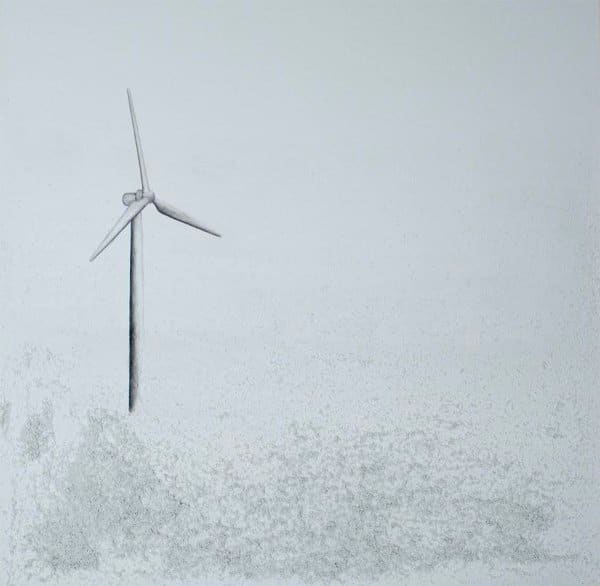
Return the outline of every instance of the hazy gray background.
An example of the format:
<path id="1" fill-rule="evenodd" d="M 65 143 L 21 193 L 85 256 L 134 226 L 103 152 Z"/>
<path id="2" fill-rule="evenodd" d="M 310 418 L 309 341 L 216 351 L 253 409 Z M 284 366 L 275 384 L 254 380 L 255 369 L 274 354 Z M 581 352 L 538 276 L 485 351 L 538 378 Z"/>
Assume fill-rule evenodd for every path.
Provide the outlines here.
<path id="1" fill-rule="evenodd" d="M 246 437 L 278 438 L 290 422 L 367 431 L 389 422 L 401 424 L 415 413 L 468 420 L 474 443 L 573 480 L 561 494 L 580 503 L 570 518 L 569 551 L 593 551 L 598 527 L 586 506 L 597 474 L 598 286 L 598 14 L 596 2 L 115 2 L 5 2 L 0 3 L 0 80 L 2 214 L 0 280 L 4 402 L 12 407 L 5 426 L 6 450 L 15 448 L 31 413 L 43 413 L 42 399 L 52 402 L 54 449 L 76 439 L 89 408 L 125 413 L 127 402 L 128 233 L 124 233 L 92 265 L 87 258 L 122 211 L 121 194 L 138 188 L 139 181 L 125 88 L 132 87 L 152 187 L 156 193 L 224 234 L 215 240 L 147 210 L 144 214 L 145 264 L 146 388 L 138 419 L 175 446 L 183 430 L 198 443 L 215 433 L 222 450 Z M 544 571 L 556 583 L 593 583 L 589 556 L 566 569 L 550 564 Z M 14 499 L 23 473 L 17 458 L 5 484 L 4 514 L 16 518 Z M 499 583 L 533 583 L 502 572 Z M 19 557 L 14 544 L 4 545 L 5 559 Z"/>

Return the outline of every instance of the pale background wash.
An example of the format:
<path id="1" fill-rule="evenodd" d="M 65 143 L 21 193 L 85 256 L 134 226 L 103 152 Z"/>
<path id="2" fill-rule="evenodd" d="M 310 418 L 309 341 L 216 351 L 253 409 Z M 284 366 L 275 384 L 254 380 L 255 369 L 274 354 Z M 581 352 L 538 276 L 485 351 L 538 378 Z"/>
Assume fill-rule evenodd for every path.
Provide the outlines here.
<path id="1" fill-rule="evenodd" d="M 389 551 L 379 569 L 326 574 L 335 562 L 324 553 L 315 576 L 290 562 L 289 553 L 249 570 L 242 562 L 204 560 L 203 571 L 224 583 L 296 583 L 305 579 L 397 583 L 400 569 L 407 584 L 464 584 L 596 583 L 598 538 L 598 277 L 599 54 L 597 4 L 583 1 L 447 2 L 16 2 L 0 3 L 0 79 L 2 226 L 0 234 L 0 325 L 2 329 L 2 447 L 8 474 L 2 473 L 2 571 L 15 585 L 48 573 L 56 583 L 114 583 L 127 571 L 130 583 L 200 583 L 199 571 L 160 553 L 158 562 L 114 562 L 111 548 L 97 545 L 92 562 L 66 545 L 54 558 L 42 555 L 29 536 L 54 526 L 64 536 L 83 513 L 56 505 L 70 477 L 68 464 L 92 412 L 148 438 L 165 443 L 182 461 L 206 442 L 239 463 L 239 443 L 270 442 L 284 455 L 289 426 L 309 425 L 347 440 L 393 426 L 438 429 L 434 420 L 468 425 L 468 445 L 516 463 L 550 493 L 554 514 L 546 532 L 557 560 L 504 559 L 445 552 L 447 563 L 417 563 L 398 569 Z M 145 281 L 145 381 L 140 412 L 127 419 L 127 353 L 128 233 L 123 233 L 92 265 L 87 258 L 123 209 L 121 195 L 140 186 L 125 89 L 132 87 L 151 185 L 157 194 L 225 235 L 215 240 L 147 209 L 144 213 Z M 479 493 L 495 490 L 499 472 L 489 467 Z M 327 460 L 329 444 L 324 440 L 314 448 Z M 117 526 L 109 523 L 102 537 L 114 537 Z M 37 510 L 43 499 L 51 512 Z"/>

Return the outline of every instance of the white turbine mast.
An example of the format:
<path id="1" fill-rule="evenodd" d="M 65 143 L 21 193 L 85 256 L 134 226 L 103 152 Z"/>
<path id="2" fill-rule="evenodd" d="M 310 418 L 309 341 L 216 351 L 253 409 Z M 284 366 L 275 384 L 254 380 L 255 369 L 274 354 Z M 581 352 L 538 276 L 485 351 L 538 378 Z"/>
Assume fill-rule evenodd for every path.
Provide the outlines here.
<path id="1" fill-rule="evenodd" d="M 125 193 L 122 198 L 123 204 L 128 207 L 91 256 L 89 261 L 93 261 L 129 224 L 131 233 L 130 254 L 130 269 L 129 340 L 130 344 L 129 363 L 129 412 L 133 411 L 137 403 L 139 396 L 141 365 L 142 309 L 142 232 L 141 213 L 148 204 L 152 203 L 161 214 L 217 237 L 221 237 L 218 233 L 202 225 L 185 213 L 162 201 L 158 200 L 149 185 L 142 148 L 131 92 L 127 89 L 128 98 L 140 172 L 141 182 L 141 188 L 135 192 Z"/>

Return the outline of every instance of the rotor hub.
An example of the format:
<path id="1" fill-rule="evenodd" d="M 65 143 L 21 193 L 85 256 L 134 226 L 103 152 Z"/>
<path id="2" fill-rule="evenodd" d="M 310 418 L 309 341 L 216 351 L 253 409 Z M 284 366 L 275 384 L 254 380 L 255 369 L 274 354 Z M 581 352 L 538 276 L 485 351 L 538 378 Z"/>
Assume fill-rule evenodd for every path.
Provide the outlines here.
<path id="1" fill-rule="evenodd" d="M 122 199 L 123 205 L 127 206 L 131 205 L 134 201 L 139 200 L 143 197 L 147 197 L 154 202 L 155 196 L 154 192 L 148 192 L 144 193 L 141 189 L 134 192 L 128 192 L 122 195 Z"/>

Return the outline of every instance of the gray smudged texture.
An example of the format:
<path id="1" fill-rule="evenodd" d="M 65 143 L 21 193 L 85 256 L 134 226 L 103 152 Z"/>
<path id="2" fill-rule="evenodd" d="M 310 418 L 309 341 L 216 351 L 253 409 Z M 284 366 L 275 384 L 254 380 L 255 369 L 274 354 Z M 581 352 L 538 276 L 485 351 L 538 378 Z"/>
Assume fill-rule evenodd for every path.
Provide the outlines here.
<path id="1" fill-rule="evenodd" d="M 546 487 L 515 463 L 478 455 L 463 441 L 469 431 L 464 425 L 426 421 L 420 430 L 405 430 L 400 426 L 371 432 L 347 431 L 337 433 L 309 426 L 292 426 L 277 445 L 266 442 L 237 446 L 230 458 L 220 457 L 209 447 L 206 454 L 195 453 L 188 461 L 177 457 L 173 448 L 138 437 L 124 419 L 100 410 L 90 415 L 76 451 L 57 454 L 52 481 L 45 484 L 36 500 L 42 504 L 26 538 L 31 574 L 40 577 L 108 566 L 124 559 L 144 574 L 174 578 L 197 578 L 207 575 L 235 578 L 297 578 L 308 581 L 341 579 L 351 583 L 389 573 L 403 574 L 456 562 L 532 562 L 559 558 L 544 546 L 544 534 L 554 523 L 552 488 Z"/>
<path id="2" fill-rule="evenodd" d="M 10 422 L 11 403 L 5 399 L 0 402 L 0 428 L 4 436 L 6 437 L 8 430 Z"/>
<path id="3" fill-rule="evenodd" d="M 21 444 L 22 454 L 26 460 L 33 461 L 38 460 L 42 454 L 48 450 L 54 438 L 53 421 L 53 410 L 52 405 L 48 400 L 44 400 L 41 412 L 32 414 L 28 416 L 21 433 Z"/>

